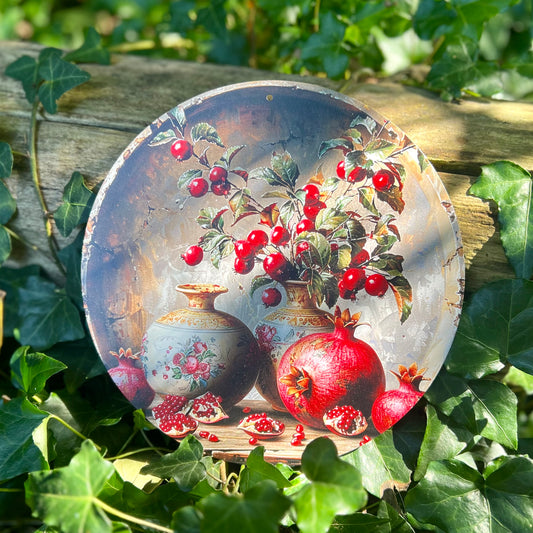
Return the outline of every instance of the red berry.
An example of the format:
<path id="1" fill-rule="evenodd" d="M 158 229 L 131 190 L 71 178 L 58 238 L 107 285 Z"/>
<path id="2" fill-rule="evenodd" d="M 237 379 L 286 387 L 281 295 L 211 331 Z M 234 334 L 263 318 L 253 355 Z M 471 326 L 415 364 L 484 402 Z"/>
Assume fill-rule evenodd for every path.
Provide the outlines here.
<path id="1" fill-rule="evenodd" d="M 338 284 L 340 298 L 348 300 L 355 300 L 356 296 L 355 291 L 351 290 L 348 290 L 345 286 L 343 281 L 341 279 Z"/>
<path id="2" fill-rule="evenodd" d="M 203 250 L 200 246 L 196 245 L 191 245 L 187 249 L 181 256 L 185 263 L 190 266 L 194 266 L 198 264 L 202 261 L 203 257 Z"/>
<path id="3" fill-rule="evenodd" d="M 345 177 L 345 161 L 343 160 L 337 164 L 336 171 L 338 177 L 342 179 L 346 178 Z"/>
<path id="4" fill-rule="evenodd" d="M 263 291 L 262 296 L 262 301 L 266 307 L 274 307 L 278 305 L 281 301 L 282 297 L 281 292 L 276 288 L 268 288 Z"/>
<path id="5" fill-rule="evenodd" d="M 222 167 L 218 166 L 213 166 L 215 167 L 212 167 L 209 173 L 209 180 L 213 182 L 217 182 L 226 180 L 228 174 L 226 169 Z"/>
<path id="6" fill-rule="evenodd" d="M 305 231 L 311 231 L 315 228 L 314 223 L 312 220 L 305 218 L 307 219 L 302 219 L 296 226 L 296 233 L 299 234 L 303 233 Z"/>
<path id="7" fill-rule="evenodd" d="M 306 200 L 318 200 L 320 194 L 320 190 L 319 189 L 315 184 L 309 183 L 302 188 L 306 193 Z"/>
<path id="8" fill-rule="evenodd" d="M 324 202 L 315 200 L 305 204 L 303 208 L 304 213 L 309 220 L 315 220 L 319 212 L 327 206 Z"/>
<path id="9" fill-rule="evenodd" d="M 364 249 L 361 249 L 352 259 L 350 265 L 351 267 L 359 266 L 365 263 L 369 260 L 370 257 L 368 252 Z"/>
<path id="10" fill-rule="evenodd" d="M 237 257 L 246 260 L 253 258 L 255 251 L 254 247 L 246 240 L 237 240 L 234 244 L 235 253 Z"/>
<path id="11" fill-rule="evenodd" d="M 368 294 L 372 296 L 376 296 L 380 297 L 385 294 L 388 288 L 388 283 L 386 279 L 383 275 L 379 274 L 373 274 L 366 279 L 365 284 L 365 289 Z"/>
<path id="12" fill-rule="evenodd" d="M 385 191 L 389 190 L 392 186 L 394 182 L 395 178 L 393 173 L 387 170 L 380 170 L 375 173 L 372 179 L 373 184 L 376 190 L 381 191 Z"/>
<path id="13" fill-rule="evenodd" d="M 275 245 L 280 246 L 284 245 L 288 242 L 290 238 L 290 234 L 288 230 L 282 226 L 276 226 L 271 230 L 270 241 Z"/>
<path id="14" fill-rule="evenodd" d="M 366 178 L 367 174 L 367 171 L 361 167 L 358 166 L 353 169 L 348 176 L 347 179 L 348 182 L 358 182 L 362 181 Z"/>
<path id="15" fill-rule="evenodd" d="M 229 193 L 231 189 L 231 185 L 229 182 L 225 181 L 219 181 L 217 182 L 212 182 L 211 185 L 211 191 L 217 196 L 227 196 Z"/>
<path id="16" fill-rule="evenodd" d="M 330 248 L 332 252 L 338 251 L 339 247 L 338 243 L 333 242 L 332 244 L 331 242 Z"/>
<path id="17" fill-rule="evenodd" d="M 247 237 L 247 241 L 257 250 L 262 248 L 268 244 L 268 236 L 265 231 L 261 230 L 252 230 Z"/>
<path id="18" fill-rule="evenodd" d="M 171 145 L 171 153 L 176 159 L 180 161 L 184 161 L 190 158 L 193 152 L 193 149 L 191 145 L 187 140 L 180 139 L 176 141 Z"/>
<path id="19" fill-rule="evenodd" d="M 249 442 L 250 446 L 251 444 L 252 446 L 257 444 L 258 443 L 258 439 L 255 437 L 251 437 L 248 442 Z"/>
<path id="20" fill-rule="evenodd" d="M 361 268 L 350 268 L 345 271 L 342 280 L 345 288 L 350 291 L 356 291 L 364 287 L 366 276 L 365 271 Z"/>
<path id="21" fill-rule="evenodd" d="M 296 255 L 299 255 L 309 250 L 310 246 L 309 242 L 305 241 L 299 241 L 296 247 Z"/>
<path id="22" fill-rule="evenodd" d="M 284 255 L 278 252 L 275 252 L 265 257 L 263 261 L 263 267 L 266 273 L 273 279 L 279 281 L 286 281 L 289 276 L 289 264 L 287 260 Z"/>
<path id="23" fill-rule="evenodd" d="M 195 178 L 189 183 L 188 187 L 190 194 L 194 197 L 200 197 L 204 196 L 207 192 L 209 188 L 209 184 L 205 179 L 201 178 Z"/>
<path id="24" fill-rule="evenodd" d="M 236 257 L 234 263 L 234 268 L 236 273 L 244 275 L 252 271 L 254 266 L 254 260 L 252 259 L 247 260 L 242 258 Z"/>

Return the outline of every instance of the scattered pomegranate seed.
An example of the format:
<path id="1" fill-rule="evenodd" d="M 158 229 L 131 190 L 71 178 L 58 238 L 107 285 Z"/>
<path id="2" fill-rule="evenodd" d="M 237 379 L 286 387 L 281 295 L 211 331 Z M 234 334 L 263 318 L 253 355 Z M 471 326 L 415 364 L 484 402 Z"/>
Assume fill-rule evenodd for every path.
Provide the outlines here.
<path id="1" fill-rule="evenodd" d="M 297 424 L 295 430 L 296 428 L 296 432 L 300 433 L 304 433 L 304 428 L 302 424 Z"/>
<path id="2" fill-rule="evenodd" d="M 360 446 L 369 442 L 373 439 L 367 435 L 365 435 L 360 442 L 359 445 Z"/>
<path id="3" fill-rule="evenodd" d="M 209 433 L 208 431 L 200 431 L 199 434 L 200 437 L 203 438 L 208 439 L 210 434 Z"/>
<path id="4" fill-rule="evenodd" d="M 243 413 L 250 413 L 251 411 L 251 407 L 247 406 L 245 406 L 242 410 Z"/>
<path id="5" fill-rule="evenodd" d="M 214 434 L 209 434 L 208 439 L 211 442 L 218 442 L 219 440 L 219 438 Z"/>
<path id="6" fill-rule="evenodd" d="M 251 437 L 248 442 L 249 442 L 250 445 L 256 445 L 258 443 L 258 439 L 255 437 Z"/>
<path id="7" fill-rule="evenodd" d="M 291 446 L 301 446 L 302 444 L 302 440 L 298 438 L 294 437 L 291 441 Z"/>
<path id="8" fill-rule="evenodd" d="M 305 434 L 302 432 L 296 432 L 293 434 L 293 438 L 296 439 L 302 440 L 305 439 Z"/>

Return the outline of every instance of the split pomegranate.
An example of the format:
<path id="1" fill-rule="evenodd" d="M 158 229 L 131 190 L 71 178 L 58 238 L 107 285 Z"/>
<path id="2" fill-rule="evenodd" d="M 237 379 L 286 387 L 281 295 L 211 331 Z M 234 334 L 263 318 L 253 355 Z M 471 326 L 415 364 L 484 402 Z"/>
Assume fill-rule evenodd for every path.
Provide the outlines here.
<path id="1" fill-rule="evenodd" d="M 408 368 L 403 365 L 398 365 L 399 373 L 391 371 L 399 380 L 399 388 L 384 392 L 377 397 L 372 408 L 372 421 L 377 431 L 381 433 L 388 429 L 404 416 L 417 402 L 424 393 L 419 389 L 421 381 L 425 379 L 423 375 L 426 369 L 418 369 L 417 363 L 415 362 Z"/>
<path id="2" fill-rule="evenodd" d="M 355 436 L 367 430 L 368 424 L 366 419 L 361 412 L 350 405 L 342 405 L 329 410 L 324 414 L 323 421 L 325 426 L 334 433 L 341 436 Z"/>
<path id="3" fill-rule="evenodd" d="M 358 315 L 351 316 L 348 309 L 341 312 L 338 306 L 333 317 L 335 328 L 333 332 L 312 334 L 304 337 L 289 347 L 281 359 L 278 369 L 278 391 L 287 410 L 301 423 L 314 427 L 323 428 L 323 416 L 329 410 L 338 405 L 357 405 L 365 416 L 369 416 L 375 399 L 385 391 L 385 374 L 379 358 L 371 346 L 361 340 L 354 337 L 354 331 L 359 319 Z"/>
<path id="4" fill-rule="evenodd" d="M 118 360 L 118 366 L 111 368 L 108 372 L 113 381 L 125 397 L 137 408 L 147 407 L 153 400 L 155 393 L 148 383 L 142 368 L 136 366 L 136 362 L 139 361 L 139 356 L 132 353 L 131 347 L 126 350 L 120 347 L 119 352 L 109 352 Z"/>
<path id="5" fill-rule="evenodd" d="M 284 423 L 274 419 L 265 413 L 256 413 L 250 415 L 242 420 L 238 424 L 237 428 L 242 430 L 249 435 L 258 439 L 268 439 L 278 437 L 284 432 L 285 428 Z"/>
<path id="6" fill-rule="evenodd" d="M 207 393 L 188 402 L 186 409 L 187 414 L 196 421 L 208 424 L 212 424 L 229 417 L 222 408 L 221 403 L 221 398 L 216 396 L 211 392 L 207 392 Z"/>
<path id="7" fill-rule="evenodd" d="M 180 438 L 191 432 L 195 431 L 198 426 L 198 422 L 183 412 L 182 411 L 188 402 L 186 398 L 182 396 L 172 395 L 166 395 L 162 402 L 152 408 L 152 412 L 155 418 L 158 422 L 159 429 L 168 435 L 174 438 Z"/>

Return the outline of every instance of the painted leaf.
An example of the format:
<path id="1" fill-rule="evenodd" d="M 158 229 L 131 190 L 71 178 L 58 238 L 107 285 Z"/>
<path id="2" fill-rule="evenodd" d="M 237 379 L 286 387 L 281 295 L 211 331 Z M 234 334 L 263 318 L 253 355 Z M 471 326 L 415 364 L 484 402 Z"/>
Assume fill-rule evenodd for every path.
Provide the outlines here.
<path id="1" fill-rule="evenodd" d="M 175 119 L 176 125 L 178 129 L 183 137 L 185 129 L 187 123 L 185 114 L 183 109 L 179 105 L 170 111 L 170 115 Z"/>
<path id="2" fill-rule="evenodd" d="M 331 150 L 340 149 L 345 154 L 353 148 L 352 142 L 348 139 L 344 138 L 335 138 L 327 141 L 323 141 L 320 146 L 318 153 L 318 157 L 321 158 L 327 153 Z"/>
<path id="3" fill-rule="evenodd" d="M 370 116 L 363 114 L 359 114 L 352 120 L 350 124 L 350 128 L 354 128 L 357 126 L 362 126 L 366 129 L 368 133 L 373 134 L 377 126 L 376 122 Z"/>
<path id="4" fill-rule="evenodd" d="M 4 74 L 21 82 L 28 102 L 33 103 L 34 100 L 37 93 L 39 76 L 38 69 L 38 63 L 36 59 L 28 56 L 22 56 L 7 66 Z"/>
<path id="5" fill-rule="evenodd" d="M 7 480 L 28 472 L 49 468 L 41 452 L 34 442 L 32 436 L 33 432 L 39 427 L 43 420 L 49 415 L 35 407 L 25 398 L 18 397 L 8 401 L 2 400 L 0 407 L 0 433 L 2 437 L 0 441 L 0 480 Z"/>
<path id="6" fill-rule="evenodd" d="M 221 209 L 214 207 L 206 207 L 200 209 L 196 221 L 201 227 L 205 229 L 214 228 L 218 230 L 222 230 L 223 224 L 223 220 L 222 215 L 228 210 L 227 208 Z"/>
<path id="7" fill-rule="evenodd" d="M 245 188 L 236 192 L 231 198 L 228 203 L 233 214 L 233 225 L 244 217 L 258 213 L 258 209 L 256 207 L 250 190 Z"/>
<path id="8" fill-rule="evenodd" d="M 364 151 L 367 158 L 375 162 L 384 160 L 393 153 L 397 146 L 397 145 L 391 142 L 384 139 L 377 139 L 369 142 L 366 146 Z"/>
<path id="9" fill-rule="evenodd" d="M 401 323 L 404 323 L 411 314 L 412 306 L 412 289 L 410 283 L 403 275 L 400 275 L 388 280 L 389 285 L 393 292 L 397 303 Z"/>
<path id="10" fill-rule="evenodd" d="M 316 301 L 317 305 L 321 305 L 324 299 L 325 291 L 324 282 L 320 273 L 315 270 L 311 269 L 306 269 L 304 272 L 308 285 L 308 290 L 311 297 Z"/>
<path id="11" fill-rule="evenodd" d="M 15 212 L 17 207 L 15 199 L 12 196 L 9 190 L 3 181 L 4 180 L 0 180 L 0 224 L 6 224 L 11 218 Z"/>
<path id="12" fill-rule="evenodd" d="M 486 200 L 494 200 L 498 206 L 498 216 L 501 227 L 501 238 L 506 254 L 518 277 L 529 280 L 533 274 L 533 180 L 531 174 L 521 167 L 511 162 L 505 161 L 499 161 L 483 167 L 481 175 L 471 187 L 468 192 Z"/>
<path id="13" fill-rule="evenodd" d="M 290 189 L 294 189 L 297 180 L 299 176 L 299 170 L 298 166 L 290 154 L 291 153 L 285 151 L 281 153 L 275 153 L 272 155 L 271 162 L 272 170 L 280 177 L 282 184 Z"/>
<path id="14" fill-rule="evenodd" d="M 47 379 L 65 369 L 66 365 L 42 353 L 36 352 L 31 352 L 29 346 L 22 346 L 15 351 L 10 360 L 11 378 L 13 385 L 17 388 L 23 391 L 26 395 L 30 397 L 41 392 L 45 386 Z"/>
<path id="15" fill-rule="evenodd" d="M 273 228 L 276 224 L 279 218 L 280 214 L 280 210 L 276 203 L 272 203 L 261 210 L 260 215 L 260 223 L 269 227 L 269 228 Z"/>
<path id="16" fill-rule="evenodd" d="M 384 253 L 377 257 L 373 257 L 369 262 L 369 266 L 376 269 L 381 271 L 386 274 L 390 276 L 397 276 L 401 274 L 403 270 L 403 266 L 402 266 L 404 258 L 400 255 Z"/>
<path id="17" fill-rule="evenodd" d="M 203 448 L 200 442 L 196 438 L 191 435 L 187 435 L 181 442 L 178 449 L 157 459 L 152 460 L 149 464 L 144 466 L 141 470 L 141 474 L 149 474 L 154 475 L 162 479 L 172 478 L 178 485 L 181 490 L 188 491 L 205 478 L 206 474 L 206 470 L 204 465 L 201 461 L 203 454 Z"/>
<path id="18" fill-rule="evenodd" d="M 167 130 L 157 133 L 154 137 L 148 144 L 151 146 L 156 146 L 163 145 L 178 139 L 177 135 L 173 129 L 167 129 Z"/>
<path id="19" fill-rule="evenodd" d="M 272 278 L 266 275 L 263 275 L 259 276 L 255 276 L 252 280 L 250 290 L 250 294 L 252 295 L 258 290 L 261 288 L 268 286 L 266 285 L 271 285 L 273 282 Z"/>
<path id="20" fill-rule="evenodd" d="M 377 191 L 377 196 L 380 200 L 389 204 L 391 208 L 400 214 L 402 213 L 405 206 L 405 202 L 403 201 L 402 194 L 400 188 L 396 186 L 392 186 L 389 190 L 385 191 Z"/>
<path id="21" fill-rule="evenodd" d="M 233 146 L 228 148 L 224 153 L 220 159 L 221 165 L 225 168 L 229 168 L 230 165 L 233 159 L 242 149 L 246 147 L 246 145 L 239 145 L 237 146 Z M 216 165 L 218 163 L 218 162 L 214 164 Z"/>
<path id="22" fill-rule="evenodd" d="M 304 232 L 296 239 L 299 241 L 303 240 L 309 242 L 312 261 L 315 264 L 320 267 L 325 267 L 329 262 L 331 255 L 331 248 L 329 243 L 325 236 L 317 232 Z"/>
<path id="23" fill-rule="evenodd" d="M 63 58 L 67 61 L 82 63 L 98 63 L 104 65 L 110 65 L 110 54 L 108 50 L 102 46 L 100 34 L 92 27 L 89 27 L 83 43 L 80 48 L 66 54 Z"/>
<path id="24" fill-rule="evenodd" d="M 250 179 L 261 179 L 266 181 L 269 185 L 278 186 L 285 186 L 286 184 L 279 175 L 270 168 L 266 167 L 259 167 L 250 171 L 249 176 Z"/>
<path id="25" fill-rule="evenodd" d="M 204 140 L 208 142 L 219 146 L 224 148 L 224 145 L 217 131 L 214 127 L 207 123 L 202 122 L 194 125 L 191 131 L 191 138 L 195 143 L 201 140 Z"/>
<path id="26" fill-rule="evenodd" d="M 46 111 L 50 113 L 57 113 L 57 101 L 64 93 L 85 82 L 90 79 L 90 75 L 73 64 L 63 60 L 60 56 L 60 51 L 51 51 L 46 53 L 48 49 L 44 49 L 39 56 L 39 76 L 43 81 L 40 85 L 38 91 L 39 98 Z"/>
<path id="27" fill-rule="evenodd" d="M 189 169 L 182 173 L 179 177 L 177 182 L 177 186 L 179 189 L 188 187 L 191 182 L 195 179 L 202 176 L 202 170 L 198 169 Z"/>
<path id="28" fill-rule="evenodd" d="M 468 378 L 479 378 L 497 372 L 509 363 L 523 371 L 533 375 L 533 347 L 530 342 L 533 337 L 533 282 L 524 280 L 515 279 L 498 281 L 488 284 L 475 293 L 463 310 L 461 320 L 452 346 L 445 363 L 446 367 L 450 372 Z M 468 352 L 468 358 L 463 357 Z"/>
<path id="29" fill-rule="evenodd" d="M 375 202 L 376 190 L 372 187 L 367 186 L 363 186 L 358 189 L 359 199 L 364 208 L 365 208 L 373 214 L 379 217 L 380 213 L 375 206 Z"/>
<path id="30" fill-rule="evenodd" d="M 91 441 L 84 441 L 78 454 L 73 457 L 69 465 L 50 472 L 43 471 L 30 473 L 28 479 L 25 484 L 27 503 L 32 510 L 34 515 L 44 521 L 49 526 L 56 526 L 67 532 L 96 531 L 103 533 L 110 533 L 112 529 L 110 520 L 99 505 L 98 496 L 104 488 L 107 481 L 114 473 L 113 465 L 101 457 Z"/>
<path id="31" fill-rule="evenodd" d="M 337 303 L 339 296 L 338 280 L 333 275 L 326 272 L 321 273 L 324 289 L 323 297 L 324 301 L 329 308 L 331 308 Z"/>
<path id="32" fill-rule="evenodd" d="M 335 208 L 328 208 L 320 210 L 315 221 L 315 226 L 317 230 L 333 231 L 337 229 L 348 220 L 349 216 L 344 212 Z"/>
<path id="33" fill-rule="evenodd" d="M 369 168 L 371 167 L 371 162 L 367 158 L 364 151 L 358 150 L 354 150 L 346 154 L 344 161 L 345 161 L 345 175 L 348 176 L 356 167 Z"/>
<path id="34" fill-rule="evenodd" d="M 95 197 L 94 193 L 86 187 L 83 176 L 78 172 L 74 172 L 63 191 L 63 202 L 54 213 L 54 219 L 61 234 L 66 237 L 69 236 L 74 229 L 81 224 L 87 222 Z"/>
<path id="35" fill-rule="evenodd" d="M 7 178 L 11 175 L 13 164 L 13 156 L 11 148 L 9 144 L 5 142 L 0 142 L 0 178 Z"/>

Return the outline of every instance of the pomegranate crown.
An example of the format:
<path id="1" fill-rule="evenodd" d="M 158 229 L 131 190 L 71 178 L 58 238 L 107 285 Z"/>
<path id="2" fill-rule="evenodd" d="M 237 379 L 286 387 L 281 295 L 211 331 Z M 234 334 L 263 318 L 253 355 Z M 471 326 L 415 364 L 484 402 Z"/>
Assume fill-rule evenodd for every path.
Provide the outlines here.
<path id="1" fill-rule="evenodd" d="M 121 358 L 138 360 L 139 359 L 139 355 L 137 354 L 133 354 L 132 349 L 128 347 L 125 351 L 121 346 L 118 353 L 113 351 L 109 351 L 111 352 L 109 353 L 118 359 L 122 359 Z"/>
<path id="2" fill-rule="evenodd" d="M 347 308 L 342 311 L 339 306 L 336 306 L 333 317 L 328 317 L 334 324 L 336 328 L 344 328 L 355 329 L 355 327 L 362 325 L 370 325 L 367 323 L 363 323 L 359 322 L 361 314 L 360 312 L 351 315 L 349 309 Z"/>
<path id="3" fill-rule="evenodd" d="M 402 383 L 410 384 L 417 390 L 419 390 L 420 383 L 424 380 L 429 380 L 429 378 L 426 378 L 422 375 L 426 372 L 427 368 L 418 369 L 417 363 L 413 362 L 408 368 L 402 364 L 398 365 L 398 373 L 391 371 L 399 380 Z"/>

